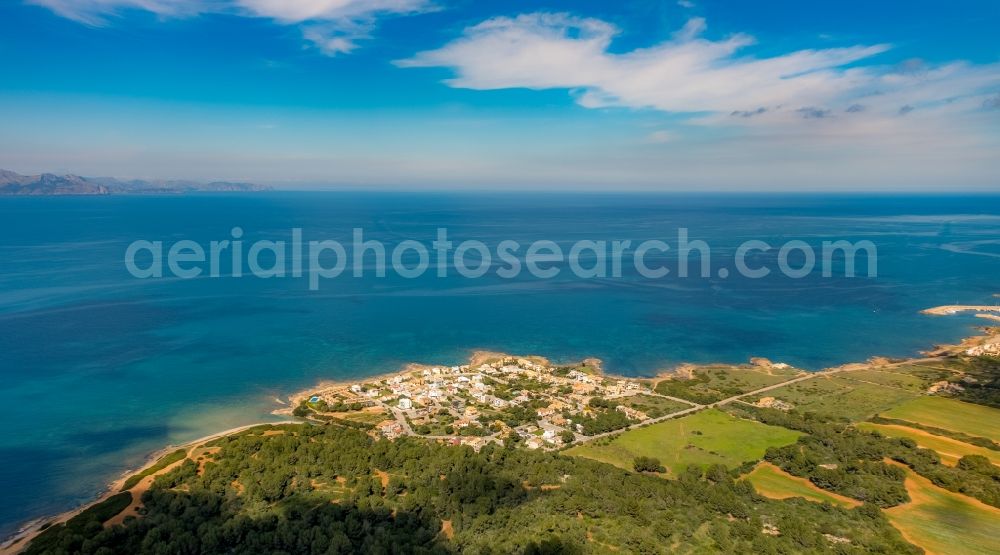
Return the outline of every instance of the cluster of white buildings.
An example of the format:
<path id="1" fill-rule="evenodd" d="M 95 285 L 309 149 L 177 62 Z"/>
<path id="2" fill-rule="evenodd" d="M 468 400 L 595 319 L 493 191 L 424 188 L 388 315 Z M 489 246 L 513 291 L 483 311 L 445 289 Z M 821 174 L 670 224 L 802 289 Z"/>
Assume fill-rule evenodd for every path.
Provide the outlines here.
<path id="1" fill-rule="evenodd" d="M 576 369 L 556 373 L 554 368 L 526 358 L 506 357 L 472 367 L 468 365 L 427 367 L 368 383 L 359 383 L 331 388 L 316 395 L 329 403 L 348 403 L 363 402 L 380 406 L 386 413 L 386 419 L 376 429 L 382 435 L 391 439 L 414 431 L 410 429 L 429 424 L 436 429 L 449 428 L 447 441 L 473 446 L 477 449 L 489 442 L 513 433 L 520 435 L 528 449 L 553 448 L 563 443 L 559 432 L 577 429 L 569 415 L 590 413 L 589 400 L 595 396 L 610 398 L 628 396 L 643 392 L 640 382 L 624 379 L 611 379 Z M 511 429 L 499 418 L 488 422 L 494 431 L 486 437 L 462 437 L 461 429 L 468 426 L 482 426 L 483 415 L 533 403 L 533 407 L 540 406 L 539 400 L 548 403 L 535 410 L 537 421 Z M 645 420 L 646 414 L 622 404 L 615 407 L 631 419 Z M 516 382 L 525 383 L 531 379 L 530 391 L 514 389 Z"/>

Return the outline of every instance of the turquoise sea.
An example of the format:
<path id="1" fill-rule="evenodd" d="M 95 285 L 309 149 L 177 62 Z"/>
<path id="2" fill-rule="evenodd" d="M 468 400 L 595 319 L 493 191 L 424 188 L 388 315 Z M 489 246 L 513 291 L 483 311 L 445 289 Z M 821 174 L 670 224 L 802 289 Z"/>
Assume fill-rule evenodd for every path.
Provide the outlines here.
<path id="1" fill-rule="evenodd" d="M 175 196 L 0 198 L 0 417 L 7 427 L 0 440 L 0 532 L 9 533 L 25 520 L 66 509 L 98 495 L 106 483 L 159 447 L 266 418 L 278 398 L 321 379 L 357 377 L 395 370 L 409 361 L 460 363 L 474 348 L 538 354 L 562 361 L 599 356 L 613 373 L 648 375 L 681 362 L 740 362 L 756 355 L 815 369 L 877 355 L 904 356 L 970 334 L 978 321 L 970 316 L 934 317 L 919 315 L 919 309 L 942 304 L 993 304 L 1000 289 L 1000 196 L 690 195 L 315 193 L 277 193 Z M 526 273 L 514 279 L 426 275 L 417 279 L 339 276 L 311 292 L 305 279 L 213 278 L 139 280 L 127 273 L 123 262 L 126 245 L 135 240 L 224 240 L 235 225 L 245 230 L 244 240 L 288 240 L 291 228 L 301 228 L 306 239 L 350 240 L 352 227 L 390 245 L 409 238 L 429 244 L 442 226 L 456 243 L 471 238 L 492 246 L 508 238 L 525 244 L 544 239 L 567 245 L 578 240 L 662 240 L 675 245 L 679 226 L 712 246 L 713 277 L 647 279 L 626 268 L 623 277 L 580 279 L 565 271 L 554 279 L 538 279 Z M 815 246 L 825 240 L 873 241 L 878 249 L 878 277 L 823 277 L 817 272 L 799 280 L 773 274 L 763 279 L 719 278 L 714 268 L 731 267 L 734 248 L 750 238 L 777 245 L 796 238 Z M 661 256 L 668 264 L 677 251 Z"/>

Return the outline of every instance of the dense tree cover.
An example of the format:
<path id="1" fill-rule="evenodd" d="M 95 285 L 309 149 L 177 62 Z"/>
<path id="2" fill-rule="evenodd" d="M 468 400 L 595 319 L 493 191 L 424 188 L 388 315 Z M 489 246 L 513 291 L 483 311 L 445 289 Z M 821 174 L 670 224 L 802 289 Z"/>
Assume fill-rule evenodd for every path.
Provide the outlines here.
<path id="1" fill-rule="evenodd" d="M 885 437 L 875 432 L 863 432 L 846 423 L 811 414 L 745 407 L 728 409 L 768 424 L 777 425 L 806 432 L 796 444 L 768 450 L 764 458 L 792 474 L 807 478 L 819 487 L 884 507 L 893 506 L 910 500 L 904 488 L 905 471 L 883 461 L 889 459 L 901 462 L 942 488 L 967 495 L 994 506 L 1000 507 L 1000 470 L 992 465 L 976 465 L 977 458 L 955 468 L 944 465 L 935 451 L 920 448 L 910 439 Z"/>
<path id="2" fill-rule="evenodd" d="M 621 429 L 633 424 L 624 413 L 613 409 L 605 409 L 594 410 L 590 416 L 579 414 L 572 414 L 568 412 L 563 413 L 564 418 L 572 420 L 574 424 L 579 424 L 582 428 L 582 434 L 590 436 Z"/>
<path id="3" fill-rule="evenodd" d="M 947 437 L 960 441 L 1000 452 L 1000 445 L 989 438 L 969 435 L 964 433 L 931 426 L 920 423 L 899 419 L 882 417 L 883 416 L 874 416 L 869 419 L 870 422 L 881 424 L 900 425 L 926 431 L 936 435 Z"/>
<path id="4" fill-rule="evenodd" d="M 62 542 L 65 537 L 87 537 L 98 533 L 103 529 L 102 523 L 113 517 L 129 506 L 133 499 L 131 492 L 120 492 L 100 502 L 89 507 L 70 519 L 64 524 L 58 524 L 44 530 L 32 543 L 31 549 L 36 552 L 59 551 Z"/>
<path id="5" fill-rule="evenodd" d="M 666 468 L 661 463 L 659 459 L 654 457 L 639 456 L 634 458 L 633 463 L 633 467 L 636 472 L 665 472 Z"/>
<path id="6" fill-rule="evenodd" d="M 828 438 L 823 439 L 812 436 L 804 436 L 795 444 L 779 448 L 769 448 L 764 458 L 791 474 L 806 477 L 819 487 L 886 508 L 910 501 L 904 485 L 905 470 L 881 461 L 880 450 L 871 443 L 860 438 L 869 434 L 857 432 L 851 436 L 838 436 L 832 441 Z M 838 450 L 848 446 L 855 447 L 850 452 L 842 453 Z"/>
<path id="7" fill-rule="evenodd" d="M 735 481 L 725 467 L 691 468 L 673 481 L 629 472 L 598 462 L 537 451 L 488 446 L 478 453 L 467 447 L 446 446 L 415 438 L 376 440 L 359 431 L 334 425 L 283 425 L 283 434 L 265 435 L 258 429 L 213 442 L 221 449 L 202 465 L 189 461 L 158 477 L 143 498 L 143 515 L 106 529 L 95 523 L 84 528 L 54 527 L 44 542 L 31 545 L 29 553 L 321 553 L 606 553 L 612 546 L 622 553 L 703 552 L 807 553 L 861 551 L 888 553 L 915 553 L 877 509 L 868 505 L 850 510 L 798 500 L 772 501 L 757 495 L 747 481 Z M 833 544 L 823 533 L 850 539 L 850 544 Z M 779 536 L 763 533 L 765 525 L 780 530 Z"/>

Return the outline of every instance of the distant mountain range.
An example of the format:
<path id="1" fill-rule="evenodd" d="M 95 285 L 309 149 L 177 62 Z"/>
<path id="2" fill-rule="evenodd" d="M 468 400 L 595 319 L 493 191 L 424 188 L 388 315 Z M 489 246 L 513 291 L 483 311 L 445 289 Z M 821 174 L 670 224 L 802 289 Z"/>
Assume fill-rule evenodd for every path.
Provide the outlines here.
<path id="1" fill-rule="evenodd" d="M 213 182 L 205 183 L 183 180 L 121 180 L 109 177 L 83 177 L 76 175 L 60 175 L 45 173 L 38 175 L 23 175 L 10 171 L 0 169 L 0 195 L 50 196 L 61 195 L 108 195 L 131 194 L 176 194 L 194 192 L 242 192 L 270 190 L 270 187 L 250 183 L 230 182 Z"/>

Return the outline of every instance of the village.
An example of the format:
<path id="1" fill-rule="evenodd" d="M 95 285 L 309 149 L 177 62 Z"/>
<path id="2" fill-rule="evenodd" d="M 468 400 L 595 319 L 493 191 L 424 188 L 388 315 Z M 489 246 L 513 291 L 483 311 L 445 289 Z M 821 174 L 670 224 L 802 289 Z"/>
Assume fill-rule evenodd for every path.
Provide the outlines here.
<path id="1" fill-rule="evenodd" d="M 693 408 L 697 406 L 654 393 L 647 381 L 604 376 L 597 367 L 582 363 L 572 366 L 554 366 L 537 357 L 524 358 L 504 356 L 472 365 L 415 367 L 404 372 L 372 381 L 327 386 L 300 397 L 295 415 L 318 419 L 333 419 L 362 422 L 375 426 L 372 432 L 390 439 L 406 435 L 412 435 L 470 446 L 477 450 L 488 443 L 516 442 L 530 449 L 555 449 L 590 438 L 600 432 L 624 428 L 660 417 L 679 408 Z"/>
<path id="2" fill-rule="evenodd" d="M 788 412 L 804 399 L 786 386 L 838 374 L 856 380 L 848 376 L 910 363 L 876 357 L 864 364 L 850 364 L 817 372 L 804 372 L 788 365 L 756 357 L 743 365 L 682 366 L 653 380 L 605 375 L 597 358 L 567 365 L 556 365 L 541 357 L 482 353 L 467 364 L 455 366 L 411 365 L 399 373 L 352 383 L 322 385 L 292 397 L 291 405 L 274 413 L 365 428 L 371 435 L 391 439 L 413 435 L 454 445 L 468 445 L 477 451 L 490 442 L 546 451 L 560 449 L 733 402 Z M 996 350 L 998 336 L 993 333 L 965 340 L 961 345 L 941 347 L 930 355 L 939 357 L 953 352 L 973 356 Z M 963 375 L 961 379 L 941 380 L 924 385 L 925 395 L 957 395 L 977 379 Z M 782 396 L 764 395 L 781 387 Z"/>

